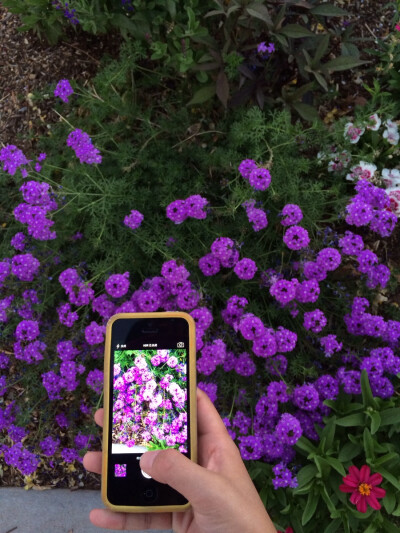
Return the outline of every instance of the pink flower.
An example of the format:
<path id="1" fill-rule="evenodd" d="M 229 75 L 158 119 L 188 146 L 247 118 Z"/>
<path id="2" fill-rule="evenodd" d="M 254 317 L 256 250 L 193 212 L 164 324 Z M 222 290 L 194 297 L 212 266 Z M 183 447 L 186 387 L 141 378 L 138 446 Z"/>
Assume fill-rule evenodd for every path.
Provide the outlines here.
<path id="1" fill-rule="evenodd" d="M 382 478 L 381 474 L 377 473 L 371 475 L 369 466 L 363 465 L 360 470 L 355 466 L 349 466 L 349 474 L 343 478 L 344 484 L 340 485 L 339 489 L 343 492 L 352 493 L 350 497 L 350 502 L 356 505 L 358 511 L 364 513 L 367 511 L 367 505 L 370 505 L 373 509 L 378 510 L 382 507 L 376 498 L 383 498 L 386 494 L 385 490 L 377 486 L 382 482 Z"/>

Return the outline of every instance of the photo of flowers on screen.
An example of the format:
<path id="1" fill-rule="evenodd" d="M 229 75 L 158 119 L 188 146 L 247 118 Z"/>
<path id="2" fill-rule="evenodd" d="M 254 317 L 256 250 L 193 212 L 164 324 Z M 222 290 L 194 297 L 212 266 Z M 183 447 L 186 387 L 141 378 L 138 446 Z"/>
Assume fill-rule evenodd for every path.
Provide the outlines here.
<path id="1" fill-rule="evenodd" d="M 112 446 L 112 453 L 142 453 L 148 450 L 175 448 L 182 452 L 187 452 L 187 380 L 186 349 L 166 349 L 164 350 L 120 350 L 114 352 L 113 411 Z"/>
<path id="2" fill-rule="evenodd" d="M 114 474 L 115 472 L 115 477 L 126 477 L 127 475 L 127 465 L 125 464 L 116 464 Z"/>

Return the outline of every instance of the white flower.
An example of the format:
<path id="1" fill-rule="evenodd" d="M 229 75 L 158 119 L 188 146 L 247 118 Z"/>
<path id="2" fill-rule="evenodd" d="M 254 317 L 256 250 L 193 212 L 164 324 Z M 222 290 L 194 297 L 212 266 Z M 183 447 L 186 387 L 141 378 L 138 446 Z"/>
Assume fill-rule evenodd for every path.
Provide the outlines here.
<path id="1" fill-rule="evenodd" d="M 365 179 L 370 181 L 372 179 L 377 168 L 374 164 L 365 162 L 361 160 L 358 165 L 351 167 L 350 172 L 346 177 L 347 180 L 352 181 L 361 179 Z"/>
<path id="2" fill-rule="evenodd" d="M 349 122 L 345 125 L 344 137 L 348 139 L 350 143 L 354 144 L 358 142 L 361 136 L 365 131 L 365 128 L 356 127 L 353 123 Z"/>
<path id="3" fill-rule="evenodd" d="M 392 189 L 386 189 L 387 194 L 388 193 L 390 201 L 390 209 L 396 216 L 400 217 L 400 189 L 396 188 Z"/>
<path id="4" fill-rule="evenodd" d="M 382 121 L 381 120 L 378 116 L 377 114 L 374 114 L 369 117 L 369 124 L 366 126 L 368 130 L 377 131 L 381 125 Z"/>
<path id="5" fill-rule="evenodd" d="M 393 145 L 397 145 L 399 141 L 400 135 L 399 137 L 398 127 L 396 123 L 390 120 L 387 120 L 385 124 L 386 128 L 383 133 L 383 138 L 387 139 L 388 142 Z"/>
<path id="6" fill-rule="evenodd" d="M 400 170 L 396 169 L 390 169 L 384 168 L 382 171 L 382 177 L 385 184 L 387 188 L 393 188 L 400 187 Z"/>

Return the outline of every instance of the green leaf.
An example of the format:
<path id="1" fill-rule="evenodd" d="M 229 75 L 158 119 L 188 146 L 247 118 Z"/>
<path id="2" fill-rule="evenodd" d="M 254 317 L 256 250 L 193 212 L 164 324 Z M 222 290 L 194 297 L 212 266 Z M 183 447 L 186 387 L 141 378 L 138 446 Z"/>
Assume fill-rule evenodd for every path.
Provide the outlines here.
<path id="1" fill-rule="evenodd" d="M 323 429 L 321 433 L 321 443 L 323 438 L 324 440 L 325 438 L 324 448 L 320 450 L 326 453 L 331 449 L 331 448 L 333 444 L 336 428 L 335 422 L 336 418 L 337 417 L 334 416 L 330 417 L 329 421 Z"/>
<path id="2" fill-rule="evenodd" d="M 342 464 L 338 459 L 331 457 L 325 457 L 324 460 L 333 468 L 337 471 L 340 475 L 345 476 L 346 474 L 345 470 Z"/>
<path id="3" fill-rule="evenodd" d="M 365 415 L 362 413 L 355 413 L 336 420 L 336 424 L 342 427 L 350 427 L 361 426 L 361 427 L 365 426 Z"/>
<path id="4" fill-rule="evenodd" d="M 299 440 L 296 442 L 295 446 L 304 451 L 308 453 L 314 453 L 318 450 L 317 449 L 306 437 L 302 436 L 301 436 Z"/>
<path id="5" fill-rule="evenodd" d="M 399 532 L 399 528 L 398 525 L 395 525 L 387 520 L 386 517 L 383 517 L 383 525 L 385 533 L 397 533 Z"/>
<path id="6" fill-rule="evenodd" d="M 324 484 L 323 489 L 321 495 L 326 504 L 328 508 L 332 518 L 337 518 L 339 514 L 328 493 L 325 485 Z"/>
<path id="7" fill-rule="evenodd" d="M 399 454 L 395 452 L 390 452 L 378 458 L 374 463 L 375 466 L 381 465 L 392 460 L 396 459 L 396 461 L 399 457 Z"/>
<path id="8" fill-rule="evenodd" d="M 316 474 L 318 470 L 316 466 L 313 464 L 309 464 L 300 469 L 300 470 L 297 475 L 298 487 L 300 488 L 304 486 L 310 481 L 315 478 L 315 474 Z"/>
<path id="9" fill-rule="evenodd" d="M 360 52 L 356 45 L 352 43 L 342 42 L 341 45 L 341 51 L 343 56 L 348 56 L 355 57 L 358 59 L 360 55 Z"/>
<path id="10" fill-rule="evenodd" d="M 361 388 L 362 396 L 364 407 L 372 407 L 376 408 L 377 406 L 373 396 L 369 381 L 368 374 L 364 368 L 361 373 Z"/>
<path id="11" fill-rule="evenodd" d="M 166 5 L 167 3 L 167 8 L 171 17 L 172 20 L 175 20 L 176 14 L 176 5 L 175 0 L 167 0 Z"/>
<path id="12" fill-rule="evenodd" d="M 392 408 L 384 410 L 380 413 L 381 421 L 381 427 L 383 426 L 390 425 L 398 423 L 400 423 L 400 408 Z"/>
<path id="13" fill-rule="evenodd" d="M 384 507 L 388 514 L 392 514 L 395 508 L 396 504 L 396 497 L 394 493 L 390 491 L 386 491 L 386 494 L 382 501 L 382 503 Z"/>
<path id="14" fill-rule="evenodd" d="M 379 412 L 375 411 L 375 412 L 370 413 L 371 423 L 371 434 L 374 435 L 379 429 L 381 422 L 381 418 Z"/>
<path id="15" fill-rule="evenodd" d="M 327 82 L 325 79 L 319 72 L 315 71 L 311 71 L 314 75 L 319 84 L 320 84 L 325 91 L 328 91 L 328 87 Z"/>
<path id="16" fill-rule="evenodd" d="M 340 518 L 336 518 L 335 520 L 331 521 L 331 522 L 328 527 L 327 526 L 324 530 L 324 533 L 334 533 L 338 530 L 341 525 L 342 521 Z"/>
<path id="17" fill-rule="evenodd" d="M 311 519 L 314 515 L 319 501 L 320 497 L 319 493 L 315 491 L 311 491 L 308 495 L 308 496 L 307 502 L 302 516 L 302 521 L 301 521 L 303 526 L 307 524 Z"/>
<path id="18" fill-rule="evenodd" d="M 293 38 L 313 37 L 316 35 L 315 34 L 306 28 L 300 25 L 296 24 L 287 24 L 278 32 L 288 37 Z"/>
<path id="19" fill-rule="evenodd" d="M 377 473 L 378 472 L 382 475 L 384 479 L 390 483 L 399 491 L 400 491 L 400 480 L 397 478 L 392 474 L 385 469 L 381 467 L 376 468 Z"/>
<path id="20" fill-rule="evenodd" d="M 312 481 L 307 484 L 303 486 L 300 488 L 295 488 L 292 492 L 296 495 L 301 495 L 308 494 L 312 488 L 313 487 L 313 483 Z"/>
<path id="21" fill-rule="evenodd" d="M 332 16 L 345 16 L 349 14 L 348 12 L 335 5 L 323 3 L 310 9 L 310 13 L 315 14 L 313 15 Z"/>
<path id="22" fill-rule="evenodd" d="M 218 74 L 216 82 L 216 93 L 219 99 L 223 105 L 225 109 L 227 108 L 227 104 L 229 96 L 229 82 L 227 77 L 224 71 L 220 71 Z"/>
<path id="23" fill-rule="evenodd" d="M 400 503 L 397 508 L 392 512 L 392 515 L 398 517 L 400 516 Z"/>
<path id="24" fill-rule="evenodd" d="M 367 61 L 362 61 L 352 57 L 348 56 L 340 56 L 331 60 L 326 63 L 322 64 L 320 68 L 324 71 L 342 71 L 351 69 L 369 62 Z"/>
<path id="25" fill-rule="evenodd" d="M 374 523 L 371 523 L 368 527 L 364 532 L 365 533 L 376 533 L 377 531 L 376 527 Z"/>
<path id="26" fill-rule="evenodd" d="M 215 84 L 211 84 L 213 85 L 208 85 L 199 89 L 199 90 L 195 92 L 191 100 L 186 104 L 187 106 L 191 105 L 204 103 L 214 97 L 216 90 Z"/>
<path id="27" fill-rule="evenodd" d="M 339 453 L 338 460 L 343 463 L 350 461 L 361 453 L 362 449 L 360 445 L 349 442 L 343 446 L 343 447 Z"/>
<path id="28" fill-rule="evenodd" d="M 374 458 L 374 442 L 372 438 L 371 434 L 368 428 L 365 428 L 363 434 L 363 441 L 366 458 L 368 460 L 373 460 Z"/>
<path id="29" fill-rule="evenodd" d="M 259 19 L 266 23 L 268 27 L 272 27 L 273 24 L 270 16 L 268 8 L 262 4 L 256 3 L 250 4 L 251 5 L 246 8 L 247 13 L 252 17 Z"/>
<path id="30" fill-rule="evenodd" d="M 312 64 L 313 67 L 316 67 L 322 58 L 326 53 L 328 49 L 329 44 L 330 36 L 329 34 L 324 34 L 320 41 L 319 45 L 317 47 L 316 52 L 313 59 Z"/>
<path id="31" fill-rule="evenodd" d="M 317 111 L 313 106 L 299 102 L 295 102 L 291 105 L 295 110 L 302 118 L 308 122 L 312 123 L 321 120 Z"/>

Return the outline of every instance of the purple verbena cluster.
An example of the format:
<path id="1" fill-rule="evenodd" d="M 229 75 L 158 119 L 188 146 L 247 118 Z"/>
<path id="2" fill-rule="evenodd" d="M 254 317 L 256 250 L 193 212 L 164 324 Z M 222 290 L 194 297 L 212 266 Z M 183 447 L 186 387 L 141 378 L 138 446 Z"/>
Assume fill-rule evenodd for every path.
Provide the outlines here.
<path id="1" fill-rule="evenodd" d="M 79 129 L 75 129 L 68 135 L 67 139 L 66 144 L 74 150 L 76 155 L 81 163 L 92 164 L 101 163 L 102 157 L 98 149 L 92 144 L 91 139 L 87 133 Z"/>
<path id="2" fill-rule="evenodd" d="M 206 219 L 207 213 L 204 209 L 208 204 L 208 200 L 200 195 L 196 194 L 189 197 L 183 200 L 179 199 L 175 200 L 168 205 L 166 209 L 166 216 L 176 224 L 180 224 L 188 218 L 195 218 L 201 220 Z"/>

